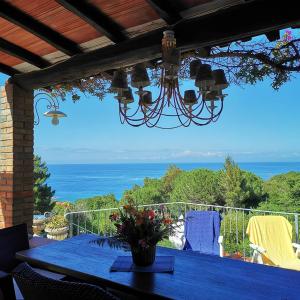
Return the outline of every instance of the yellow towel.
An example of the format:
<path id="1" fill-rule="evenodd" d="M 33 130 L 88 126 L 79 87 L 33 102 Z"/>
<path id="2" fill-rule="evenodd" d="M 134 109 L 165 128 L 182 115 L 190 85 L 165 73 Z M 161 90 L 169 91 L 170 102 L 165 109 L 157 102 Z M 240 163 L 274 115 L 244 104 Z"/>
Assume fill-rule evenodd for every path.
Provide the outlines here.
<path id="1" fill-rule="evenodd" d="M 263 247 L 266 251 L 263 257 L 263 263 L 290 269 L 299 270 L 300 272 L 300 259 L 297 258 L 292 246 L 292 226 L 285 217 L 278 216 L 255 216 L 250 218 L 247 228 L 247 233 L 249 236 L 250 242 L 258 246 Z"/>

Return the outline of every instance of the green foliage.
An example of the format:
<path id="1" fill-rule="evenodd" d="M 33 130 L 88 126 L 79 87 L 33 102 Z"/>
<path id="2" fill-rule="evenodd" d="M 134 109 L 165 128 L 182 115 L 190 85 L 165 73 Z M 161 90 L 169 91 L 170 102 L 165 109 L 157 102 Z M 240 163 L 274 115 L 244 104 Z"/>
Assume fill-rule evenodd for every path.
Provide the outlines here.
<path id="1" fill-rule="evenodd" d="M 265 210 L 283 211 L 292 212 L 296 212 L 300 213 L 300 172 L 291 172 L 274 176 L 265 182 L 265 189 L 268 196 L 267 200 L 259 205 L 259 208 Z"/>
<path id="2" fill-rule="evenodd" d="M 54 206 L 52 210 L 52 214 L 53 213 L 56 215 L 63 215 L 67 213 L 75 210 L 75 207 L 73 203 L 65 201 L 63 202 L 56 201 Z"/>
<path id="3" fill-rule="evenodd" d="M 223 245 L 225 252 L 229 254 L 238 253 L 242 255 L 245 253 L 246 256 L 250 256 L 250 251 L 249 246 L 250 242 L 248 237 L 245 232 L 246 232 L 246 227 L 251 216 L 248 214 L 242 212 L 232 211 L 227 211 L 226 214 L 223 214 L 223 218 L 221 224 L 221 229 L 220 231 L 223 235 Z"/>
<path id="4" fill-rule="evenodd" d="M 119 204 L 113 194 L 108 194 L 110 195 L 97 196 L 85 199 L 80 199 L 74 202 L 75 211 L 92 211 L 85 214 L 75 214 L 73 217 L 72 215 L 67 218 L 73 218 L 72 223 L 77 225 L 73 229 L 79 233 L 80 233 L 82 229 L 86 229 L 91 232 L 106 233 L 110 233 L 114 232 L 114 228 L 109 219 L 109 215 L 111 212 L 110 208 L 115 208 L 119 206 Z M 93 212 L 93 210 L 99 210 L 102 209 L 110 209 L 106 211 L 99 211 Z"/>
<path id="5" fill-rule="evenodd" d="M 223 194 L 221 188 L 219 184 L 220 178 L 220 172 L 216 172 L 211 170 L 203 169 L 194 169 L 196 170 L 182 172 L 176 177 L 173 183 L 173 188 L 170 194 L 170 200 L 173 202 L 189 202 L 209 204 L 223 204 L 224 202 Z"/>
<path id="6" fill-rule="evenodd" d="M 123 200 L 122 203 L 127 203 L 131 201 L 134 203 L 141 205 L 151 204 L 156 203 L 160 203 L 164 202 L 164 193 L 162 192 L 163 188 L 163 184 L 162 180 L 158 179 L 154 179 L 146 178 L 144 180 L 144 185 L 142 186 L 134 186 L 132 190 L 126 191 L 125 192 L 123 196 Z"/>
<path id="7" fill-rule="evenodd" d="M 63 217 L 65 216 L 59 215 L 55 215 L 48 219 L 46 226 L 46 230 L 49 229 L 57 229 L 69 226 L 67 220 Z"/>
<path id="8" fill-rule="evenodd" d="M 107 194 L 109 195 L 97 196 L 93 197 L 84 199 L 78 199 L 75 203 L 75 207 L 76 211 L 87 210 L 95 210 L 105 208 L 114 208 L 119 206 L 118 202 L 113 194 Z"/>
<path id="9" fill-rule="evenodd" d="M 51 211 L 52 210 L 54 206 L 54 202 L 52 201 L 52 197 L 53 197 L 55 193 L 50 186 L 47 185 L 46 181 L 50 176 L 46 163 L 42 161 L 40 156 L 35 156 L 34 159 L 34 185 L 33 189 L 34 193 L 34 210 L 43 213 L 47 211 Z"/>
<path id="10" fill-rule="evenodd" d="M 252 173 L 245 171 L 241 170 L 235 162 L 228 156 L 225 161 L 224 167 L 224 171 L 222 171 L 221 180 L 221 184 L 224 191 L 225 198 L 225 202 L 227 206 L 236 207 L 243 207 L 247 208 L 252 207 L 256 207 L 260 202 L 265 200 L 266 196 L 264 189 L 263 180 L 259 177 Z"/>

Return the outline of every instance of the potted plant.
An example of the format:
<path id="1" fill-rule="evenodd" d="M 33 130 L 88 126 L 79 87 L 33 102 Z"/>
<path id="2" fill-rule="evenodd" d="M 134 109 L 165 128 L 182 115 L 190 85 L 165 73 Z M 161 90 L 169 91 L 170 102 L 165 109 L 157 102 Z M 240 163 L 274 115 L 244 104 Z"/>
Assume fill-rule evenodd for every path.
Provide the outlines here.
<path id="1" fill-rule="evenodd" d="M 54 215 L 48 219 L 45 229 L 45 231 L 47 234 L 47 238 L 51 239 L 60 240 L 64 240 L 68 235 L 68 221 L 61 215 Z"/>
<path id="2" fill-rule="evenodd" d="M 156 210 L 143 208 L 140 209 L 131 204 L 125 206 L 117 212 L 110 215 L 110 219 L 116 227 L 116 235 L 107 239 L 102 238 L 97 241 L 98 244 L 103 244 L 106 240 L 111 247 L 122 247 L 131 250 L 133 262 L 139 266 L 146 266 L 151 265 L 155 261 L 156 247 L 157 243 L 162 240 L 169 237 L 169 236 L 174 230 L 174 226 L 173 221 L 168 213 L 166 213 L 163 206 Z"/>
<path id="3" fill-rule="evenodd" d="M 35 235 L 39 236 L 41 233 L 45 228 L 45 223 L 46 219 L 45 216 L 38 211 L 34 211 L 33 220 L 33 227 L 32 225 L 34 235 Z"/>

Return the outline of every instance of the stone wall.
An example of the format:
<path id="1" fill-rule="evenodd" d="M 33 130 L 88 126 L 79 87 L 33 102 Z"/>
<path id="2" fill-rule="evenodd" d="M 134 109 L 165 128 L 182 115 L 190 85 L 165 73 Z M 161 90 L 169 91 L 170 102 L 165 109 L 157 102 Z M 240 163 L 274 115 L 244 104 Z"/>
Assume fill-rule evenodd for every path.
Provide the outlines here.
<path id="1" fill-rule="evenodd" d="M 33 101 L 33 91 L 29 91 L 12 84 L 6 84 L 6 87 L 0 87 L 0 228 L 11 226 L 25 222 L 28 227 L 31 232 L 33 213 L 33 128 L 34 124 Z"/>

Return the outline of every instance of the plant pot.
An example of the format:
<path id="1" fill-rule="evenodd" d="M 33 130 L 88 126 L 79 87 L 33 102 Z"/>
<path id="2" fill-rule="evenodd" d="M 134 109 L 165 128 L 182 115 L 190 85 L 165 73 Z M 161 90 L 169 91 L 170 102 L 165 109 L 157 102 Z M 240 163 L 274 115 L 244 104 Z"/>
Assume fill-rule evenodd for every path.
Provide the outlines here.
<path id="1" fill-rule="evenodd" d="M 50 239 L 59 240 L 63 240 L 67 238 L 68 236 L 68 227 L 64 227 L 60 228 L 52 229 L 46 227 L 45 230 L 46 233 L 47 231 L 47 238 Z"/>
<path id="2" fill-rule="evenodd" d="M 32 224 L 33 232 L 36 235 L 40 235 L 41 233 L 45 228 L 45 218 L 34 218 L 33 221 L 33 226 Z"/>
<path id="3" fill-rule="evenodd" d="M 154 246 L 148 246 L 147 248 L 143 247 L 131 247 L 131 251 L 132 255 L 133 263 L 138 266 L 148 266 L 153 264 L 155 260 L 156 250 L 156 245 Z"/>

